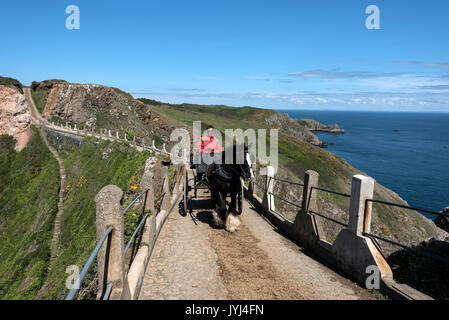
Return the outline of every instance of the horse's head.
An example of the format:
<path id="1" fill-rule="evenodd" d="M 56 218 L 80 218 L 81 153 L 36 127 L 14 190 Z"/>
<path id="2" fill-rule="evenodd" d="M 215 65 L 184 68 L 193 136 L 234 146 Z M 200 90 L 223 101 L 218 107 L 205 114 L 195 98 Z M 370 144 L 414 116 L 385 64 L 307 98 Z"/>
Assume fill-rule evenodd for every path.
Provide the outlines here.
<path id="1" fill-rule="evenodd" d="M 253 156 L 249 153 L 249 148 L 246 144 L 244 147 L 244 158 L 245 160 L 243 165 L 241 165 L 242 172 L 245 179 L 247 179 L 252 180 L 254 177 L 254 173 L 252 167 L 253 160 L 255 160 Z"/>

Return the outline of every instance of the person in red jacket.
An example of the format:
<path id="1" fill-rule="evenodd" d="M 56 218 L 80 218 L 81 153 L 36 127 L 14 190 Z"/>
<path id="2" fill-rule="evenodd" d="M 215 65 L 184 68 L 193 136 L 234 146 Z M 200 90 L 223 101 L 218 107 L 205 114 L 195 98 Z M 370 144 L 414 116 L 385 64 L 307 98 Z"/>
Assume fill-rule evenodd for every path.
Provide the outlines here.
<path id="1" fill-rule="evenodd" d="M 200 139 L 197 144 L 196 151 L 199 153 L 219 153 L 224 149 L 222 149 L 220 141 L 214 136 L 213 135 L 213 131 L 214 127 L 210 124 L 207 128 L 207 134 L 203 135 Z"/>

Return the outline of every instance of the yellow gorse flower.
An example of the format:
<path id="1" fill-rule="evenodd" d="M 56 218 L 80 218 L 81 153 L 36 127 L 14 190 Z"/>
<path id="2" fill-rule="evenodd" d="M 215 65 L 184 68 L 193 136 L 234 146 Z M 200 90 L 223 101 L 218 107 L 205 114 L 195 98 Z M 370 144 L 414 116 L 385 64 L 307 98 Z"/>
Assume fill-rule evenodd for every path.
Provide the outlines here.
<path id="1" fill-rule="evenodd" d="M 82 175 L 80 178 L 79 182 L 78 182 L 77 186 L 81 188 L 87 181 L 87 179 Z"/>

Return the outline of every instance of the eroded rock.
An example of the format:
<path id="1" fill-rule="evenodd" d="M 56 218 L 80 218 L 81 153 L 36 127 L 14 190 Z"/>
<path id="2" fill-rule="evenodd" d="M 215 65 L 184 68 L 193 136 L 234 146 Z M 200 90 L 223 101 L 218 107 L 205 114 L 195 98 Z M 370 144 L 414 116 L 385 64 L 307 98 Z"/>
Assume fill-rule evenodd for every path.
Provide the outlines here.
<path id="1" fill-rule="evenodd" d="M 17 142 L 15 148 L 16 152 L 22 150 L 28 142 L 31 135 L 30 127 L 31 121 L 31 115 L 28 103 L 24 95 L 17 90 L 13 88 L 1 85 L 0 86 L 0 135 L 8 135 L 13 137 Z"/>

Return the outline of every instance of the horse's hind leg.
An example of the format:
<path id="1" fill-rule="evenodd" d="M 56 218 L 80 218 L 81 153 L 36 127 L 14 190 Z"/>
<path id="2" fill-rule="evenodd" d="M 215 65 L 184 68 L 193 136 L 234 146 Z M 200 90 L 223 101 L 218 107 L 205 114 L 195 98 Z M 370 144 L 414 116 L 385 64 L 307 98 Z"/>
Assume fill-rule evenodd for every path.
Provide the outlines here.
<path id="1" fill-rule="evenodd" d="M 223 226 L 225 225 L 226 217 L 226 206 L 225 201 L 223 197 L 220 192 L 216 191 L 214 191 L 214 196 L 216 213 L 213 214 L 213 217 L 215 225 L 219 226 Z"/>
<path id="2" fill-rule="evenodd" d="M 235 213 L 237 213 L 236 206 L 236 195 L 237 197 L 236 193 L 232 192 L 231 193 L 231 201 L 229 205 L 229 211 L 228 209 L 229 213 L 237 214 Z"/>
<path id="3" fill-rule="evenodd" d="M 231 193 L 231 203 L 230 203 L 228 212 L 226 220 L 226 230 L 232 233 L 238 230 L 240 226 L 240 220 L 236 215 L 236 193 L 232 192 Z"/>

